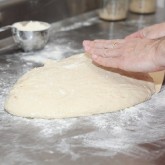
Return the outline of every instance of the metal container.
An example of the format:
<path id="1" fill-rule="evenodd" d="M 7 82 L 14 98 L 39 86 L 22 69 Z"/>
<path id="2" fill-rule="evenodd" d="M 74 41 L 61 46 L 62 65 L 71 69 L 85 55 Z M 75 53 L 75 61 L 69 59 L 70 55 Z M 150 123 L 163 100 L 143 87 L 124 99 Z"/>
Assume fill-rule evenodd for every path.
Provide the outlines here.
<path id="1" fill-rule="evenodd" d="M 12 33 L 14 41 L 15 41 L 17 47 L 22 49 L 22 50 L 26 52 L 31 51 L 40 50 L 38 49 L 43 49 L 47 42 L 48 42 L 49 38 L 49 34 L 50 24 L 49 24 L 45 22 L 33 21 L 21 21 L 23 22 L 19 22 L 12 24 L 14 25 L 4 27 L 0 29 L 0 31 L 3 31 L 8 29 L 11 28 Z M 41 26 L 36 27 L 33 25 L 35 25 L 38 24 L 42 26 L 40 27 Z M 28 24 L 31 24 L 29 29 Z"/>
<path id="2" fill-rule="evenodd" d="M 25 22 L 21 22 L 13 24 L 12 29 L 12 31 L 13 37 L 18 46 L 19 47 L 23 49 L 23 50 L 27 52 L 27 51 L 31 51 L 38 50 L 44 48 L 44 47 L 48 41 L 49 37 L 49 31 L 50 25 L 47 23 L 43 22 L 39 22 L 40 24 L 45 25 L 45 29 L 39 30 L 24 30 L 17 28 L 16 24 L 28 24 L 28 22 L 24 21 Z"/>
<path id="3" fill-rule="evenodd" d="M 155 12 L 156 10 L 156 0 L 131 0 L 129 8 L 130 11 L 135 13 L 142 14 L 150 14 Z"/>
<path id="4" fill-rule="evenodd" d="M 101 8 L 99 12 L 99 17 L 102 19 L 110 21 L 116 21 L 123 20 L 127 18 L 128 8 L 128 0 L 102 0 Z"/>

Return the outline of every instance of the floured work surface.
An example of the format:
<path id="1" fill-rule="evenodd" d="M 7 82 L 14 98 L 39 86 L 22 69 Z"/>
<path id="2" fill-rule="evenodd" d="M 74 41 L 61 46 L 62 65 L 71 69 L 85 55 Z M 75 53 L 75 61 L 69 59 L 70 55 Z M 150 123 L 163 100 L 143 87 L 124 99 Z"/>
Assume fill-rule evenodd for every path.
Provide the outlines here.
<path id="1" fill-rule="evenodd" d="M 81 165 L 92 164 L 105 165 L 110 164 L 114 165 L 118 164 L 127 165 L 164 165 L 165 145 L 165 88 L 164 84 L 158 94 L 153 95 L 151 99 L 140 104 L 124 110 L 113 113 L 108 113 L 95 115 L 88 117 L 49 120 L 39 119 L 30 119 L 14 116 L 4 111 L 4 103 L 6 95 L 18 78 L 32 68 L 40 66 L 47 59 L 61 59 L 68 56 L 82 51 L 82 40 L 88 36 L 92 39 L 99 38 L 121 38 L 135 31 L 140 27 L 145 26 L 163 21 L 164 9 L 159 10 L 153 15 L 149 15 L 139 21 L 140 16 L 134 17 L 130 12 L 130 17 L 124 22 L 111 23 L 98 20 L 97 16 L 91 19 L 88 15 L 84 20 L 78 19 L 81 23 L 78 22 L 79 27 L 83 24 L 90 23 L 88 27 L 77 28 L 77 20 L 71 24 L 71 28 L 75 26 L 75 30 L 61 29 L 66 31 L 51 33 L 52 40 L 48 44 L 45 49 L 40 52 L 25 53 L 17 52 L 13 54 L 4 55 L 0 56 L 0 138 L 0 159 L 2 165 L 11 165 L 26 164 L 43 165 L 47 164 L 52 165 L 56 164 L 61 165 Z M 88 22 L 88 20 L 94 20 L 94 22 Z"/>
<path id="2" fill-rule="evenodd" d="M 164 99 L 165 93 L 164 85 L 160 93 L 153 96 L 150 100 L 143 103 L 127 109 L 113 113 L 100 114 L 88 117 L 55 120 L 31 119 L 17 117 L 9 114 L 2 111 L 4 102 L 3 100 L 1 106 L 1 123 L 0 127 L 1 139 L 1 144 L 0 159 L 2 164 L 22 164 L 34 162 L 34 164 L 48 164 L 71 165 L 76 164 L 83 165 L 97 162 L 100 165 L 105 165 L 110 163 L 115 165 L 116 161 L 121 163 L 124 165 L 132 165 L 132 163 L 138 165 L 151 165 L 153 162 L 158 161 L 158 165 L 165 165 L 160 163 L 162 160 L 165 152 L 164 150 L 165 142 L 163 139 L 165 136 L 165 121 L 164 123 L 165 115 L 164 111 L 165 103 Z M 3 90 L 0 94 L 4 94 Z M 5 151 L 9 151 L 7 155 Z"/>
<path id="3" fill-rule="evenodd" d="M 102 68 L 93 64 L 90 58 L 89 58 L 83 54 L 80 54 L 63 60 L 59 62 L 50 61 L 43 67 L 34 69 L 26 74 L 19 80 L 11 91 L 5 105 L 6 110 L 12 114 L 19 116 L 37 118 L 61 118 L 85 116 L 102 113 L 118 111 L 145 101 L 151 98 L 152 95 L 155 91 L 155 86 L 153 80 L 148 74 L 142 73 L 135 73 L 127 72 L 116 69 Z"/>

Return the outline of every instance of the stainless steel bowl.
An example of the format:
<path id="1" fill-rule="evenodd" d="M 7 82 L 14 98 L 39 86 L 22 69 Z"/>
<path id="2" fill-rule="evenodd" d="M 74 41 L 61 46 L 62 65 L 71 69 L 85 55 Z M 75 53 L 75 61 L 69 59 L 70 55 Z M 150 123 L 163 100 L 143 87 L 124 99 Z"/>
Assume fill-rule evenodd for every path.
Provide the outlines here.
<path id="1" fill-rule="evenodd" d="M 49 32 L 51 25 L 45 22 L 35 21 L 21 21 L 23 22 L 19 22 L 12 24 L 14 25 L 5 26 L 7 27 L 2 27 L 0 30 L 0 32 L 8 29 L 11 28 L 12 34 L 15 42 L 18 47 L 22 49 L 22 50 L 26 52 L 31 51 L 39 50 L 44 48 L 47 43 L 49 39 Z M 26 25 L 31 22 L 35 23 L 39 23 L 45 27 L 46 28 L 38 29 L 39 30 L 35 29 L 34 30 L 32 29 L 28 30 L 24 29 L 19 29 L 17 25 L 26 26 Z"/>
<path id="2" fill-rule="evenodd" d="M 49 39 L 49 34 L 50 24 L 43 22 L 38 22 L 41 24 L 45 25 L 45 29 L 39 30 L 35 31 L 37 30 L 26 31 L 28 30 L 21 30 L 14 25 L 18 24 L 24 24 L 22 25 L 28 24 L 29 21 L 22 21 L 24 22 L 20 22 L 13 24 L 12 28 L 12 32 L 15 43 L 16 41 L 17 46 L 24 50 L 25 52 L 30 51 L 32 51 L 42 49 L 44 48 Z"/>

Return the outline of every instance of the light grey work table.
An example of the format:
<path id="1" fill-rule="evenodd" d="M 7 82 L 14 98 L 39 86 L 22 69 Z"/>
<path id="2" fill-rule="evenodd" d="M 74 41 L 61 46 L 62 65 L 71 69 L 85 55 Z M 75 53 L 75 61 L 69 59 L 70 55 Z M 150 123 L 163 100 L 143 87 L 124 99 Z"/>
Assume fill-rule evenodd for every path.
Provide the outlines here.
<path id="1" fill-rule="evenodd" d="M 152 97 L 152 99 L 146 102 L 119 112 L 96 115 L 89 117 L 74 118 L 57 120 L 30 119 L 13 116 L 4 111 L 4 100 L 9 90 L 20 76 L 32 68 L 40 66 L 48 59 L 61 59 L 71 55 L 83 52 L 82 43 L 83 39 L 108 39 L 121 38 L 143 27 L 156 23 L 165 21 L 165 13 L 163 9 L 158 10 L 156 14 L 143 16 L 133 14 L 129 14 L 128 20 L 112 23 L 99 20 L 95 12 L 86 14 L 56 23 L 52 25 L 50 41 L 47 46 L 43 50 L 36 52 L 24 53 L 20 50 L 12 50 L 5 52 L 9 48 L 4 48 L 6 46 L 13 48 L 10 39 L 0 41 L 0 48 L 3 48 L 0 55 L 0 165 L 76 165 L 126 165 L 165 165 L 165 86 L 163 85 L 160 93 Z"/>

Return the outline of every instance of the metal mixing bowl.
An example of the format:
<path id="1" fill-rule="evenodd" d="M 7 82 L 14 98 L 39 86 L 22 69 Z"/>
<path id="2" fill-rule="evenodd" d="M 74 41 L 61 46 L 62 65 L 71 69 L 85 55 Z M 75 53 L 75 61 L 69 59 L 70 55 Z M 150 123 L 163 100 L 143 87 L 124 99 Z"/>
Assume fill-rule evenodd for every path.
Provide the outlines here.
<path id="1" fill-rule="evenodd" d="M 0 32 L 2 32 L 6 30 L 11 29 L 14 40 L 17 46 L 26 52 L 31 51 L 33 51 L 41 49 L 45 46 L 49 39 L 49 32 L 51 25 L 45 22 L 35 21 L 23 21 L 21 22 L 17 22 L 12 25 L 10 25 L 3 27 L 0 28 Z M 43 28 L 35 28 L 33 30 L 33 26 L 32 28 L 27 30 L 26 28 L 20 28 L 20 26 L 25 27 L 30 23 L 37 23 L 43 26 L 41 27 L 45 27 Z"/>
<path id="2" fill-rule="evenodd" d="M 11 27 L 14 40 L 19 48 L 23 49 L 25 52 L 29 51 L 33 51 L 41 49 L 45 46 L 49 39 L 49 34 L 50 24 L 46 23 L 47 22 L 43 22 L 35 21 L 45 26 L 45 28 L 41 30 L 27 30 L 29 31 L 20 29 L 15 25 L 20 24 L 25 25 L 29 23 L 31 21 L 25 21 L 21 22 L 18 22 L 12 25 Z"/>

